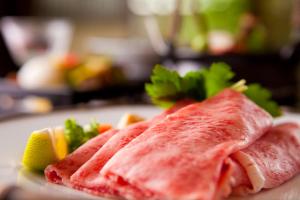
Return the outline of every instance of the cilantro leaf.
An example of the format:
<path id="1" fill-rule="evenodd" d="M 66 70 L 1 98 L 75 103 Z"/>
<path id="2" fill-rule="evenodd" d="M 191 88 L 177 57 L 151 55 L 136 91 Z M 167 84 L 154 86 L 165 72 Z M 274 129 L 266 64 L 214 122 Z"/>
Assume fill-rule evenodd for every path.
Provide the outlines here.
<path id="1" fill-rule="evenodd" d="M 168 107 L 175 103 L 177 99 L 181 96 L 181 78 L 177 72 L 168 69 L 159 65 L 156 65 L 153 71 L 153 75 L 151 77 L 151 85 L 150 83 L 145 85 L 145 89 L 151 98 L 154 103 L 162 107 Z"/>
<path id="2" fill-rule="evenodd" d="M 177 100 L 185 98 L 191 98 L 200 101 L 215 94 L 220 91 L 232 84 L 229 80 L 233 78 L 234 74 L 228 65 L 224 63 L 214 63 L 209 69 L 205 69 L 194 71 L 188 72 L 185 76 L 181 77 L 178 73 L 160 65 L 156 65 L 153 71 L 151 78 L 152 83 L 148 83 L 145 85 L 145 89 L 149 96 L 150 96 L 153 103 L 161 107 L 169 107 L 174 104 Z"/>
<path id="3" fill-rule="evenodd" d="M 75 119 L 67 119 L 65 122 L 65 127 L 64 131 L 65 137 L 67 141 L 69 148 L 70 152 L 74 151 L 76 149 L 83 143 L 85 136 L 83 128 L 79 125 L 77 123 Z"/>
<path id="4" fill-rule="evenodd" d="M 98 135 L 99 133 L 98 131 L 99 123 L 94 120 L 91 120 L 93 121 L 89 124 L 88 125 L 84 131 L 85 138 L 84 139 L 85 141 L 83 142 L 85 142 L 94 137 Z"/>
<path id="5" fill-rule="evenodd" d="M 208 97 L 214 96 L 216 94 L 223 89 L 231 86 L 232 84 L 232 82 L 230 81 L 234 76 L 235 75 L 233 71 L 231 71 L 231 69 L 229 65 L 219 62 L 221 63 L 213 63 L 210 68 L 203 71 L 205 79 L 205 88 L 207 96 Z"/>
<path id="6" fill-rule="evenodd" d="M 231 82 L 235 74 L 231 69 L 231 67 L 224 63 L 220 62 L 218 63 L 213 63 L 210 68 L 202 69 L 195 71 L 188 72 L 185 76 L 181 77 L 178 73 L 160 65 L 156 65 L 151 76 L 151 83 L 147 83 L 145 86 L 145 90 L 151 98 L 152 102 L 158 106 L 167 108 L 173 105 L 177 101 L 181 99 L 188 98 L 193 99 L 197 101 L 201 101 L 214 95 L 226 88 L 231 87 L 239 92 L 243 92 L 258 105 L 270 113 L 274 117 L 282 115 L 280 108 L 271 98 L 271 94 L 269 91 L 258 84 L 249 84 L 248 90 L 243 79 L 236 83 Z"/>
<path id="7" fill-rule="evenodd" d="M 180 82 L 181 78 L 177 72 L 175 71 L 170 70 L 160 65 L 156 65 L 153 71 L 153 76 L 151 76 L 151 81 L 154 83 L 172 83 L 177 90 L 180 90 Z"/>
<path id="8" fill-rule="evenodd" d="M 282 115 L 281 109 L 280 108 L 276 102 L 271 100 L 271 92 L 258 84 L 250 84 L 249 86 L 248 84 L 248 88 L 244 93 L 244 94 L 258 105 L 263 108 L 273 116 L 276 117 Z"/>
<path id="9" fill-rule="evenodd" d="M 198 100 L 202 100 L 206 98 L 206 92 L 204 86 L 204 79 L 203 72 L 200 70 L 196 71 L 192 71 L 187 73 L 182 79 L 181 84 L 182 92 L 186 98 L 192 98 Z"/>
<path id="10" fill-rule="evenodd" d="M 86 142 L 90 139 L 98 135 L 99 134 L 98 131 L 99 124 L 94 120 L 88 125 L 84 128 L 75 121 L 77 120 L 70 118 L 72 119 L 68 119 L 65 121 L 64 134 L 68 144 L 68 148 L 70 152 L 72 152 L 78 148 L 80 146 Z"/>

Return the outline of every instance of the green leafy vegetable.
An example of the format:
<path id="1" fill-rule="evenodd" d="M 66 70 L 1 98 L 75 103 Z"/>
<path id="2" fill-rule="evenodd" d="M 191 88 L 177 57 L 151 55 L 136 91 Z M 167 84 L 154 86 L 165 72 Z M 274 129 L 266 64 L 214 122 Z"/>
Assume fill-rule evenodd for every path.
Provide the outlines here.
<path id="1" fill-rule="evenodd" d="M 232 84 L 232 82 L 230 81 L 234 76 L 235 75 L 231 70 L 230 66 L 224 63 L 213 63 L 209 69 L 202 70 L 205 78 L 205 81 L 206 97 L 209 97 L 214 95 L 225 88 L 230 87 Z"/>
<path id="2" fill-rule="evenodd" d="M 235 75 L 230 69 L 228 65 L 224 63 L 215 63 L 209 69 L 205 69 L 196 71 L 192 71 L 188 73 L 182 77 L 175 71 L 173 71 L 160 65 L 156 65 L 153 71 L 151 78 L 151 83 L 146 84 L 145 88 L 148 94 L 151 98 L 154 103 L 162 107 L 168 107 L 175 103 L 178 99 L 187 98 L 192 98 L 198 100 L 202 100 L 208 97 L 212 96 L 224 88 L 228 87 L 232 84 L 229 80 Z"/>
<path id="3" fill-rule="evenodd" d="M 98 132 L 98 128 L 99 124 L 95 121 L 92 121 L 85 129 L 77 123 L 75 119 L 67 119 L 65 122 L 65 127 L 64 131 L 65 137 L 68 143 L 69 151 L 72 152 L 84 143 L 90 139 L 94 137 L 99 134 Z"/>
<path id="4" fill-rule="evenodd" d="M 175 103 L 177 99 L 181 97 L 182 89 L 182 84 L 181 86 L 182 79 L 176 71 L 172 71 L 166 68 L 159 65 L 156 65 L 153 71 L 153 75 L 151 76 L 151 80 L 152 84 L 147 84 L 146 83 L 145 88 L 150 97 L 151 96 L 154 103 L 163 107 L 168 107 Z"/>
<path id="5" fill-rule="evenodd" d="M 181 82 L 182 96 L 185 97 L 194 97 L 192 98 L 197 99 L 201 100 L 206 98 L 206 95 L 204 81 L 205 81 L 203 73 L 199 70 L 200 71 L 195 71 L 189 72 L 182 78 Z"/>
<path id="6" fill-rule="evenodd" d="M 281 109 L 280 108 L 277 103 L 271 100 L 271 92 L 258 84 L 250 84 L 249 86 L 248 84 L 248 89 L 244 92 L 246 96 L 256 103 L 258 105 L 263 108 L 273 116 L 276 117 L 282 115 Z"/>
<path id="7" fill-rule="evenodd" d="M 88 128 L 84 129 L 85 133 L 85 139 L 86 141 L 98 135 L 99 133 L 98 131 L 99 123 L 94 120 L 86 127 Z"/>
<path id="8" fill-rule="evenodd" d="M 151 83 L 147 83 L 145 86 L 146 91 L 151 98 L 152 102 L 158 106 L 167 108 L 174 104 L 178 100 L 186 98 L 194 99 L 200 101 L 215 95 L 222 90 L 229 87 L 237 91 L 242 92 L 258 105 L 263 108 L 275 117 L 281 115 L 280 107 L 271 99 L 271 94 L 269 91 L 258 84 L 251 84 L 247 87 L 243 79 L 235 83 L 231 81 L 235 74 L 231 69 L 229 65 L 220 62 L 212 64 L 210 68 L 201 69 L 196 71 L 192 71 L 181 77 L 178 73 L 160 65 L 156 65 L 151 76 Z"/>
<path id="9" fill-rule="evenodd" d="M 65 122 L 65 131 L 64 131 L 66 139 L 68 143 L 69 147 L 69 151 L 71 152 L 75 150 L 77 148 L 83 143 L 85 136 L 83 128 L 79 125 L 77 123 L 75 119 L 67 119 Z"/>

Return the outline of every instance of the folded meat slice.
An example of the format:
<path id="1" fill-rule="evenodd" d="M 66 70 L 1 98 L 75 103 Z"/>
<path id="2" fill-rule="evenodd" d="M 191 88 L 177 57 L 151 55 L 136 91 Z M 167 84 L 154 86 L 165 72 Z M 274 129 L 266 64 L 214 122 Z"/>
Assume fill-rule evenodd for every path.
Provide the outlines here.
<path id="1" fill-rule="evenodd" d="M 103 195 L 107 196 L 112 195 L 116 195 L 116 191 L 112 190 L 108 185 L 106 181 L 101 177 L 99 173 L 102 168 L 111 157 L 122 148 L 135 138 L 145 131 L 147 128 L 163 119 L 168 115 L 175 112 L 181 108 L 185 107 L 187 105 L 193 102 L 190 100 L 182 100 L 169 109 L 165 111 L 159 115 L 147 121 L 137 123 L 131 126 L 126 129 L 120 131 L 116 134 L 101 147 L 94 156 L 74 173 L 71 177 L 71 181 L 72 187 L 81 190 L 98 195 Z"/>
<path id="2" fill-rule="evenodd" d="M 109 130 L 97 136 L 90 140 L 80 147 L 73 152 L 64 159 L 54 164 L 48 165 L 44 172 L 46 178 L 48 182 L 59 184 L 69 185 L 69 180 L 70 176 L 95 153 L 108 139 L 114 135 L 117 131 L 117 130 L 112 129 L 114 130 Z"/>
<path id="3" fill-rule="evenodd" d="M 70 181 L 70 177 L 100 149 L 113 135 L 119 135 L 121 141 L 119 141 L 120 146 L 110 147 L 108 148 L 107 153 L 105 156 L 106 159 L 109 159 L 111 155 L 128 142 L 134 135 L 138 135 L 143 132 L 153 123 L 162 119 L 166 116 L 191 103 L 191 100 L 182 100 L 169 109 L 163 112 L 151 120 L 144 122 L 140 122 L 132 125 L 124 129 L 120 130 L 113 129 L 106 132 L 90 140 L 65 158 L 57 163 L 48 166 L 45 170 L 45 175 L 48 182 L 59 184 L 63 184 L 71 187 Z M 127 137 L 123 139 L 122 135 L 132 134 Z M 103 163 L 105 163 L 103 157 L 102 159 Z M 113 147 L 114 149 L 108 149 Z M 81 174 L 82 169 L 79 173 Z"/>
<path id="4" fill-rule="evenodd" d="M 200 103 L 196 103 L 185 107 L 167 117 L 151 127 L 114 155 L 104 166 L 100 172 L 109 184 L 112 189 L 117 191 L 122 196 L 129 199 L 157 199 L 212 200 L 216 195 L 217 188 L 222 178 L 222 168 L 225 160 L 230 154 L 248 146 L 261 136 L 271 127 L 272 121 L 272 117 L 242 94 L 229 89 L 227 89 L 213 97 Z"/>
<path id="5" fill-rule="evenodd" d="M 250 193 L 256 193 L 265 188 L 273 188 L 285 182 L 300 172 L 300 128 L 298 124 L 294 123 L 284 123 L 273 127 L 268 133 L 267 133 L 253 144 L 247 148 L 235 153 L 231 156 L 232 160 L 231 164 L 235 165 L 231 179 L 234 194 L 244 195 Z M 237 176 L 237 171 L 243 171 L 246 172 L 242 175 Z M 239 177 L 238 180 L 235 178 Z"/>

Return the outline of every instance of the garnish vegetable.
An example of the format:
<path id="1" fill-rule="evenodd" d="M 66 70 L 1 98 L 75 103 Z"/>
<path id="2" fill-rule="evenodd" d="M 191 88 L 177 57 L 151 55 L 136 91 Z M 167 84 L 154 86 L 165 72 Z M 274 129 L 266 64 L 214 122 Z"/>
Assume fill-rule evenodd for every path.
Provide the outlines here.
<path id="1" fill-rule="evenodd" d="M 175 103 L 178 99 L 191 98 L 200 101 L 213 96 L 225 88 L 230 87 L 240 92 L 242 92 L 249 98 L 272 115 L 272 116 L 276 117 L 281 115 L 281 110 L 277 103 L 271 99 L 271 92 L 257 83 L 246 85 L 243 79 L 235 83 L 232 80 L 235 75 L 228 64 L 220 62 L 212 64 L 210 68 L 207 68 L 189 72 L 185 75 L 181 76 L 176 72 L 160 65 L 156 65 L 151 76 L 151 83 L 147 83 L 145 86 L 146 91 L 151 98 L 153 103 L 161 107 L 169 107 Z"/>
<path id="2" fill-rule="evenodd" d="M 90 124 L 85 127 L 83 127 L 76 122 L 76 120 L 71 118 L 72 119 L 67 119 L 65 122 L 65 136 L 68 143 L 70 153 L 76 149 L 81 145 L 90 139 L 98 135 L 99 133 L 98 131 L 99 127 L 99 123 L 95 122 L 97 121 L 92 121 Z"/>

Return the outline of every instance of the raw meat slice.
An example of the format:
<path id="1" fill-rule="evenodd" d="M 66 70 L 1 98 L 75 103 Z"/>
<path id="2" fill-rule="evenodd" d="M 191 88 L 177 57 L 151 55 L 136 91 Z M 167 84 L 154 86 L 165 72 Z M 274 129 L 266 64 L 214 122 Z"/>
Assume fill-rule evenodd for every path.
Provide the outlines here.
<path id="1" fill-rule="evenodd" d="M 122 196 L 129 199 L 170 199 L 174 200 L 178 199 L 191 200 L 199 199 L 204 200 L 209 200 L 214 198 L 220 180 L 222 180 L 222 168 L 225 160 L 230 154 L 248 146 L 261 136 L 271 127 L 272 121 L 272 117 L 243 95 L 230 89 L 227 89 L 213 97 L 200 103 L 196 103 L 185 107 L 167 117 L 151 127 L 114 155 L 106 164 L 100 172 L 112 188 Z"/>
<path id="2" fill-rule="evenodd" d="M 50 165 L 45 169 L 45 173 L 46 179 L 50 182 L 58 184 L 63 184 L 71 187 L 70 182 L 70 176 L 74 173 L 86 162 L 109 140 L 112 136 L 116 134 L 120 130 L 112 129 L 92 139 L 80 147 L 75 151 L 69 155 L 63 160 L 57 163 Z M 191 103 L 191 100 L 183 100 L 178 103 L 171 108 L 165 111 L 159 115 L 154 118 L 153 122 L 154 122 L 163 118 L 169 114 L 174 112 L 184 106 Z M 129 132 L 126 130 L 134 130 L 136 134 L 141 133 L 149 126 L 149 123 L 141 122 L 121 130 L 121 132 Z"/>
<path id="3" fill-rule="evenodd" d="M 116 134 L 109 140 L 84 164 L 70 177 L 70 182 L 72 187 L 79 190 L 83 190 L 87 192 L 91 193 L 95 195 L 104 195 L 106 196 L 116 194 L 116 192 L 110 189 L 99 175 L 100 171 L 105 164 L 117 151 L 123 147 L 138 135 L 145 131 L 149 127 L 150 121 L 144 121 L 132 125 L 126 129 L 120 131 Z"/>
<path id="4" fill-rule="evenodd" d="M 71 175 L 95 153 L 105 142 L 117 132 L 118 131 L 113 129 L 105 132 L 93 138 L 77 149 L 72 153 L 69 155 L 64 159 L 54 164 L 48 165 L 44 172 L 46 178 L 48 182 L 59 184 L 69 185 L 69 179 Z"/>
<path id="5" fill-rule="evenodd" d="M 102 168 L 111 157 L 118 151 L 126 145 L 132 140 L 142 133 L 150 126 L 158 122 L 164 118 L 168 115 L 174 112 L 187 105 L 193 102 L 189 100 L 183 100 L 174 105 L 173 107 L 165 111 L 161 114 L 157 116 L 150 120 L 146 121 L 140 122 L 129 127 L 127 129 L 121 130 L 116 134 L 102 146 L 94 156 L 74 173 L 71 177 L 71 183 L 74 188 L 81 190 L 89 191 L 94 194 L 103 195 L 116 195 L 115 191 L 111 190 L 110 189 L 104 179 L 98 174 Z"/>
<path id="6" fill-rule="evenodd" d="M 234 194 L 244 195 L 250 193 L 256 193 L 265 188 L 274 188 L 293 177 L 300 172 L 300 128 L 298 124 L 294 123 L 284 123 L 273 127 L 268 133 L 267 133 L 253 144 L 247 148 L 235 153 L 231 156 L 236 166 L 238 166 L 246 172 L 243 176 L 243 180 L 236 180 L 236 175 L 232 175 L 231 183 L 234 188 Z M 234 171 L 241 170 L 236 167 Z"/>

